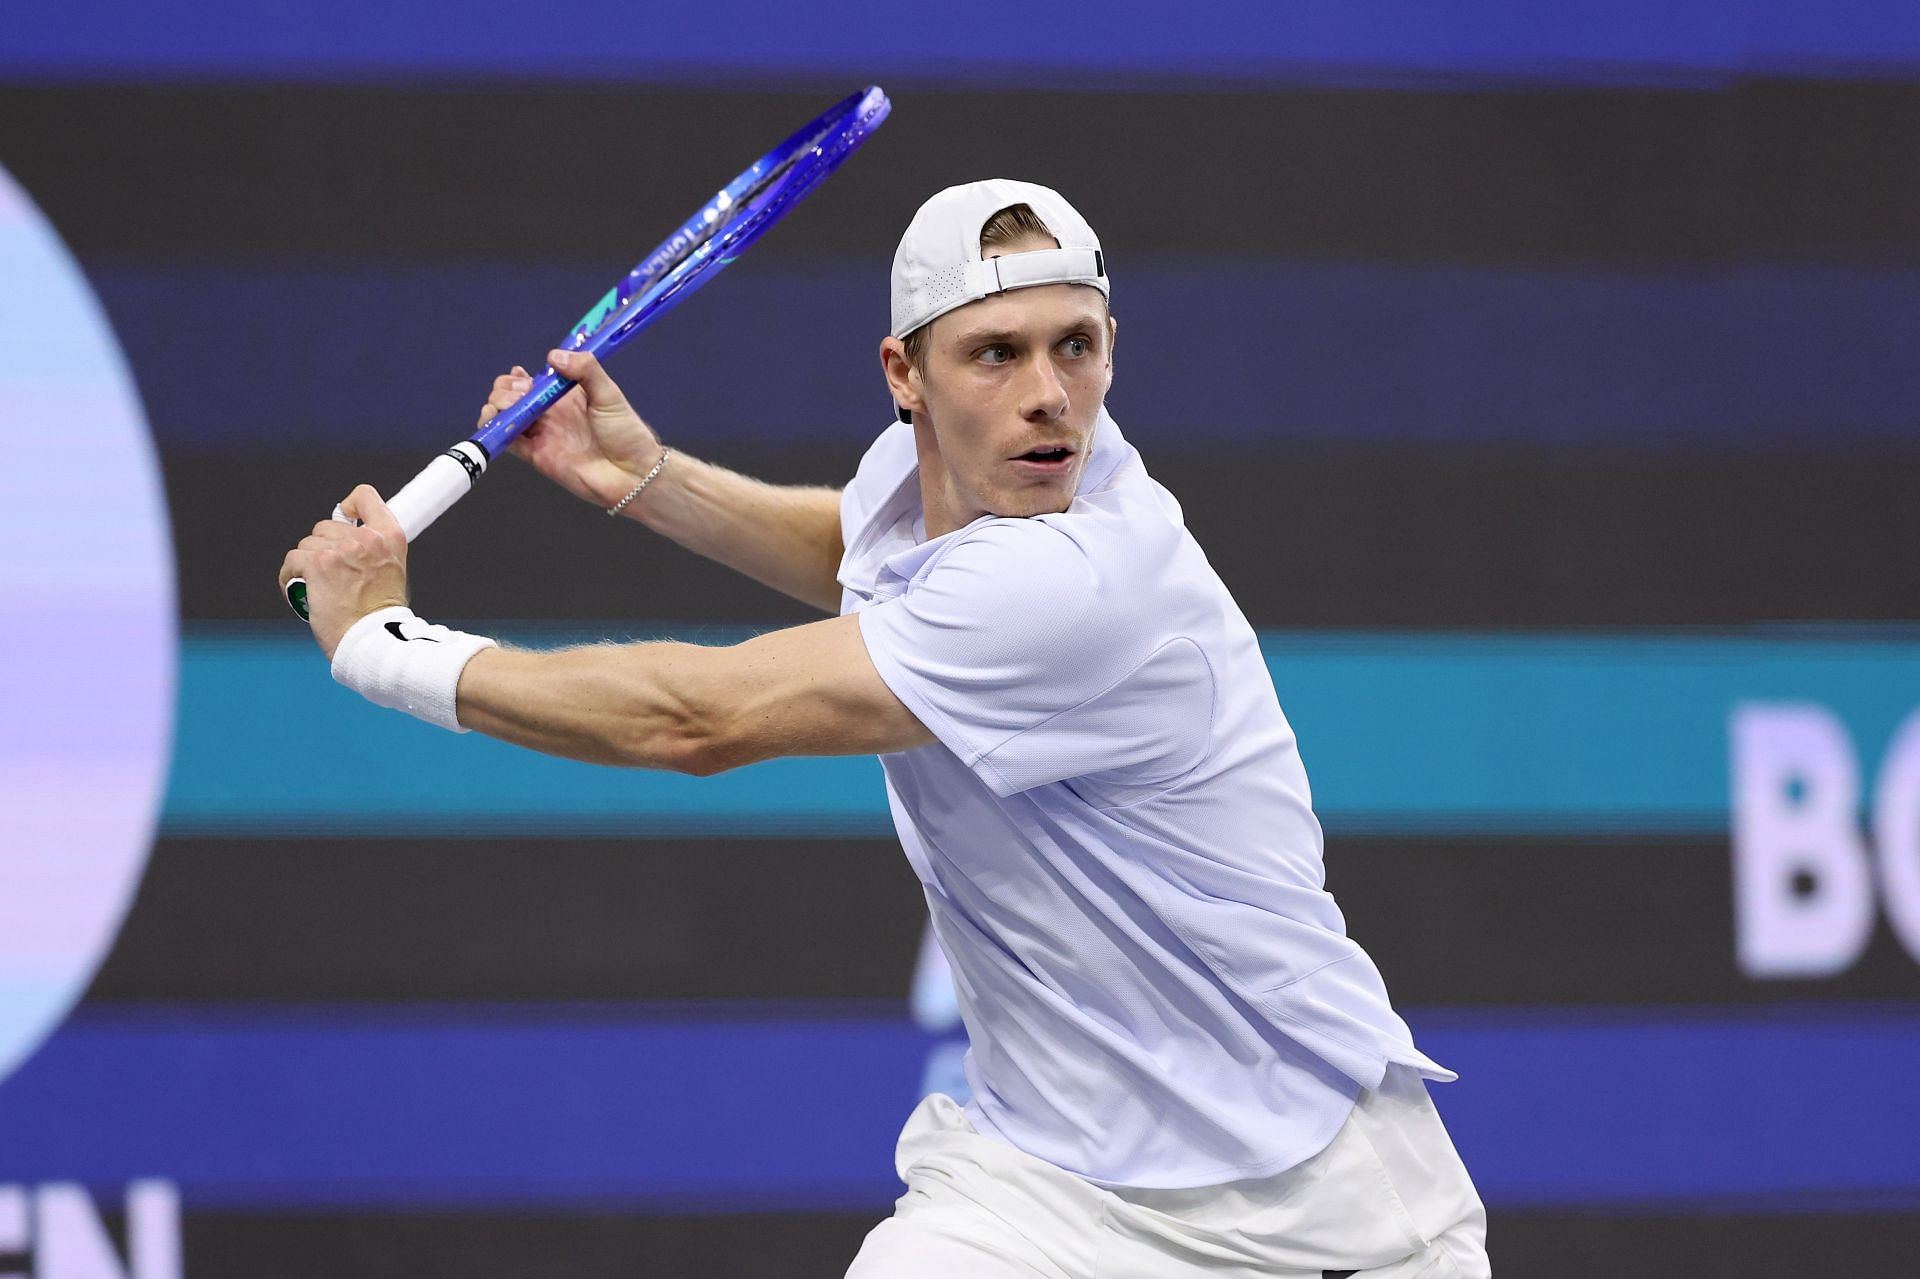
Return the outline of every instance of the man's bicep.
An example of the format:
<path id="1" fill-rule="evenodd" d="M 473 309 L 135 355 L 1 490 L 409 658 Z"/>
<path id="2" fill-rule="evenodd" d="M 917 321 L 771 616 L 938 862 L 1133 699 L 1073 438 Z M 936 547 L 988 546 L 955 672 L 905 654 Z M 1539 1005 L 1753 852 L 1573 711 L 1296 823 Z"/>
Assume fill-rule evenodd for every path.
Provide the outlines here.
<path id="1" fill-rule="evenodd" d="M 936 740 L 880 676 L 862 638 L 855 614 L 768 633 L 729 649 L 715 650 L 716 697 L 726 708 L 728 753 L 736 764 L 789 755 L 881 754 L 917 748 Z"/>

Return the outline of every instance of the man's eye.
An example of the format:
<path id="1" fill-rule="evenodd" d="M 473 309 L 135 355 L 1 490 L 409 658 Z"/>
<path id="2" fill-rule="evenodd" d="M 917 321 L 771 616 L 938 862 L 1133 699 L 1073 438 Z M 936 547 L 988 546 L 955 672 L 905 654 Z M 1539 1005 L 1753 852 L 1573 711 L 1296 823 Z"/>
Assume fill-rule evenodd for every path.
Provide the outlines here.
<path id="1" fill-rule="evenodd" d="M 1089 340 L 1083 337 L 1073 337 L 1066 340 L 1063 345 L 1070 356 L 1077 357 L 1085 356 L 1091 349 Z"/>
<path id="2" fill-rule="evenodd" d="M 1011 358 L 1011 349 L 1004 344 L 997 344 L 982 349 L 977 356 L 982 362 L 991 365 L 997 365 L 1007 363 Z"/>

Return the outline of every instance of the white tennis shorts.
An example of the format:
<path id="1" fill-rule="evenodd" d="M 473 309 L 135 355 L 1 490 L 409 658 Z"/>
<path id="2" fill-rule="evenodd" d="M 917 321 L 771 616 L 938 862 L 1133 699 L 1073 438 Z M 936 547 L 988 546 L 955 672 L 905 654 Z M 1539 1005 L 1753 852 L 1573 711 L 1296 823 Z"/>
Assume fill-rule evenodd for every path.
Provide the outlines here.
<path id="1" fill-rule="evenodd" d="M 896 1165 L 907 1188 L 891 1217 L 870 1232 L 846 1279 L 1304 1279 L 1354 1272 L 1356 1279 L 1487 1279 L 1484 1207 L 1417 1073 L 1395 1065 L 1377 1090 L 1363 1092 L 1352 1114 L 1327 1148 L 1304 1164 L 1270 1177 L 1186 1190 L 1104 1189 L 972 1129 L 959 1105 L 943 1094 L 929 1095 L 912 1113 L 897 1144 Z"/>

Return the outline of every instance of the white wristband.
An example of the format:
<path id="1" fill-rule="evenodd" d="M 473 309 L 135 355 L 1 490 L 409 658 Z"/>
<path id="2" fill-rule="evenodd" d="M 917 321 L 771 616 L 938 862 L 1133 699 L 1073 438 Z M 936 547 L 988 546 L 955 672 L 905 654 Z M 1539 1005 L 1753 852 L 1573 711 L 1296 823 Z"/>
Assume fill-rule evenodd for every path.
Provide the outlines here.
<path id="1" fill-rule="evenodd" d="M 393 606 L 370 613 L 355 623 L 337 646 L 331 666 L 334 679 L 380 706 L 401 710 L 428 722 L 456 732 L 469 732 L 457 722 L 455 702 L 458 683 L 465 664 L 480 650 L 497 646 L 494 640 L 425 622 L 404 606 Z"/>

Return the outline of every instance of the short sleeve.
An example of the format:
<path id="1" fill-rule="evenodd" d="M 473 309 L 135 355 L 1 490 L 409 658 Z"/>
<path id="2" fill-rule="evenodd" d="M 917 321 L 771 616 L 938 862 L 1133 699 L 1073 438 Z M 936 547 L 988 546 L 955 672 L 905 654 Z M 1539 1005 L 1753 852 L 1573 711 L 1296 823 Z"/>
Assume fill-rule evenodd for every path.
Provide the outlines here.
<path id="1" fill-rule="evenodd" d="M 883 681 L 940 741 L 1001 797 L 1072 777 L 1120 772 L 1136 783 L 1177 776 L 1196 763 L 1211 738 L 1213 682 L 1204 654 L 1153 601 L 1101 570 L 1072 537 L 1039 520 L 999 519 L 972 526 L 897 597 L 860 612 L 862 639 Z"/>

